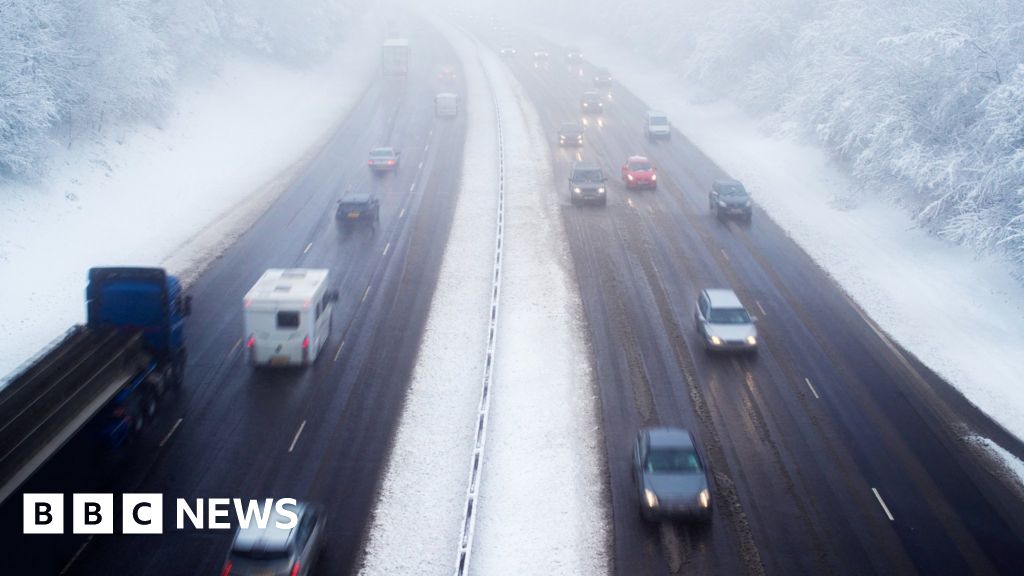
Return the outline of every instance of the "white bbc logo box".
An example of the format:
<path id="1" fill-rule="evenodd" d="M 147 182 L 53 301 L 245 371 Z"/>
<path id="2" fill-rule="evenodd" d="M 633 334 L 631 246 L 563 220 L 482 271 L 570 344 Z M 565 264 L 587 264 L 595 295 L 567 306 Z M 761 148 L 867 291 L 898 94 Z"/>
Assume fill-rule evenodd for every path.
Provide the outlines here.
<path id="1" fill-rule="evenodd" d="M 115 511 L 113 494 L 77 493 L 72 495 L 71 524 L 73 534 L 114 534 Z M 23 534 L 63 534 L 65 525 L 64 494 L 34 494 L 24 493 L 23 498 Z M 122 494 L 121 534 L 163 534 L 163 495 L 147 494 Z"/>

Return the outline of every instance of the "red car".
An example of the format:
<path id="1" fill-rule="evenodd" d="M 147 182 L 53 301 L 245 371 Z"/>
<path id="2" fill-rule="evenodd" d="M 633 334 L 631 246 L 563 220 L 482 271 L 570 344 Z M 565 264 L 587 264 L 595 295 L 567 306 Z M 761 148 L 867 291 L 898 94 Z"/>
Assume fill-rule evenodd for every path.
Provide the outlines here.
<path id="1" fill-rule="evenodd" d="M 625 183 L 628 189 L 637 189 L 642 188 L 657 189 L 657 178 L 656 169 L 646 157 L 642 156 L 631 156 L 622 167 L 621 171 L 622 179 Z"/>

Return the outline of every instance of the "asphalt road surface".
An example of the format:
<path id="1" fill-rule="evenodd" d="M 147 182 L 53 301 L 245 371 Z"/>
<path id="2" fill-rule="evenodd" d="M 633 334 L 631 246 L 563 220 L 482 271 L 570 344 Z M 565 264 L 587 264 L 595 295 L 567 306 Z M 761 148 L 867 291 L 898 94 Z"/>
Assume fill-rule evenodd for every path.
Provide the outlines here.
<path id="1" fill-rule="evenodd" d="M 164 492 L 166 525 L 173 524 L 173 499 L 293 497 L 319 503 L 326 511 L 328 545 L 316 572 L 339 575 L 355 570 L 429 307 L 457 195 L 465 130 L 464 118 L 434 118 L 433 97 L 439 91 L 463 92 L 457 59 L 439 35 L 426 30 L 409 34 L 413 48 L 409 78 L 378 77 L 329 140 L 267 212 L 189 288 L 195 306 L 186 331 L 190 356 L 184 389 L 162 404 L 159 415 L 139 441 L 112 459 L 95 459 L 86 430 L 72 441 L 23 487 L 22 492 Z M 160 536 L 21 536 L 21 493 L 9 498 L 0 511 L 4 555 L 3 574 L 216 574 L 221 570 L 233 531 L 186 530 Z M 254 370 L 247 364 L 242 330 L 242 297 L 264 270 L 271 267 L 328 267 L 340 297 L 332 316 L 333 332 L 315 365 L 306 370 Z M 381 221 L 376 230 L 341 231 L 334 219 L 335 203 L 345 189 L 374 192 L 381 200 Z M 403 151 L 398 172 L 372 176 L 366 164 L 370 147 L 389 144 Z M 447 64 L 457 69 L 459 80 L 440 80 L 436 74 Z"/>
<path id="2" fill-rule="evenodd" d="M 592 87 L 590 64 L 572 68 L 564 60 L 564 49 L 527 35 L 510 32 L 493 42 L 518 47 L 518 56 L 505 59 L 536 106 L 550 142 L 555 172 L 550 201 L 560 203 L 589 326 L 606 444 L 613 525 L 613 559 L 617 574 L 1024 574 L 1024 501 L 991 472 L 991 462 L 962 440 L 965 430 L 977 431 L 1021 456 L 1022 446 L 915 359 L 885 337 L 831 279 L 762 212 L 756 209 L 751 224 L 718 220 L 708 213 L 708 190 L 722 171 L 685 138 L 685 126 L 674 132 L 671 141 L 648 142 L 642 133 L 646 106 L 616 83 L 607 91 L 605 113 L 589 117 L 583 148 L 558 148 L 558 124 L 581 119 L 579 96 Z M 704 447 L 713 473 L 714 520 L 706 527 L 674 523 L 647 525 L 639 517 L 637 491 L 630 474 L 632 442 L 639 427 L 662 424 L 687 427 Z M 699 290 L 712 287 L 732 287 L 759 322 L 761 349 L 756 358 L 706 355 L 692 316 Z M 570 163 L 580 159 L 599 163 L 610 178 L 608 207 L 570 206 L 567 179 Z M 619 180 L 620 166 L 630 154 L 647 155 L 659 169 L 658 191 L 627 191 Z M 531 55 L 537 46 L 551 49 L 550 65 L 535 64 Z"/>

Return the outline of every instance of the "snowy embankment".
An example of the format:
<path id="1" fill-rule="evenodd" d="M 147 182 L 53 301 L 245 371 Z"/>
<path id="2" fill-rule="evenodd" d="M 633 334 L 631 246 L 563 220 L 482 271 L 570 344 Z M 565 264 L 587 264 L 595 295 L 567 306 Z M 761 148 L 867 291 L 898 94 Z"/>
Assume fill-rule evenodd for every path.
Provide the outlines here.
<path id="1" fill-rule="evenodd" d="M 99 265 L 162 265 L 189 281 L 257 218 L 289 183 L 294 173 L 319 149 L 367 87 L 377 64 L 378 33 L 371 18 L 354 25 L 352 35 L 321 64 L 299 69 L 238 57 L 225 63 L 216 76 L 178 87 L 172 113 L 161 126 L 143 125 L 123 128 L 119 137 L 70 148 L 52 160 L 53 169 L 44 180 L 33 184 L 4 184 L 0 190 L 0 277 L 4 278 L 0 309 L 0 380 L 84 316 L 84 290 L 88 268 Z"/>
<path id="2" fill-rule="evenodd" d="M 677 128 L 728 173 L 745 182 L 761 207 L 821 266 L 827 271 L 886 333 L 962 392 L 968 399 L 1019 439 L 1024 439 L 1024 393 L 1019 380 L 1024 371 L 1024 288 L 1010 275 L 1011 267 L 997 256 L 979 256 L 968 249 L 940 240 L 916 227 L 909 216 L 895 207 L 878 201 L 866 201 L 854 207 L 839 205 L 852 182 L 820 149 L 759 132 L 756 121 L 729 104 L 692 104 L 688 88 L 677 76 L 623 48 L 592 39 L 579 39 L 589 61 L 610 67 L 619 82 L 653 107 L 666 111 Z M 1021 470 L 1020 460 L 1010 463 L 1010 469 Z M 994 453 L 1010 456 L 1005 450 Z"/>
<path id="3" fill-rule="evenodd" d="M 582 313 L 558 209 L 548 201 L 552 177 L 548 151 L 537 116 L 504 65 L 457 30 L 438 24 L 463 60 L 468 92 L 465 99 L 469 120 L 462 184 L 453 226 L 409 394 L 376 509 L 362 573 L 450 574 L 455 573 L 481 394 L 494 264 L 498 176 L 496 103 L 500 109 L 505 171 L 504 231 L 499 314 L 484 455 L 478 493 L 469 572 L 475 574 L 598 574 L 606 572 L 608 521 L 602 495 L 601 453 L 592 378 L 581 324 Z"/>

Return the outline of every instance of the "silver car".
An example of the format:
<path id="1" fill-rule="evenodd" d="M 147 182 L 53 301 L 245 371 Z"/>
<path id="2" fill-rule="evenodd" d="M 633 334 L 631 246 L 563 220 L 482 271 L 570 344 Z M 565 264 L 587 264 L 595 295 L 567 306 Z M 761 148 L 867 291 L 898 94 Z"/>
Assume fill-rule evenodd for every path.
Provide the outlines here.
<path id="1" fill-rule="evenodd" d="M 369 154 L 368 165 L 374 172 L 395 171 L 398 169 L 400 161 L 400 152 L 392 147 L 378 147 L 372 149 Z"/>
<path id="2" fill-rule="evenodd" d="M 703 338 L 706 350 L 711 351 L 743 351 L 756 353 L 758 344 L 758 336 L 754 318 L 749 315 L 734 292 L 729 289 L 704 289 L 698 298 L 695 313 L 695 320 L 698 331 Z"/>
<path id="3" fill-rule="evenodd" d="M 707 476 L 707 470 L 690 433 L 682 428 L 645 428 L 639 432 L 634 451 L 633 475 L 637 487 L 641 514 L 646 521 L 675 518 L 690 518 L 702 521 L 710 521 L 712 505 Z"/>
<path id="4" fill-rule="evenodd" d="M 290 510 L 296 513 L 298 520 L 293 528 L 286 529 L 278 528 L 277 523 L 286 523 L 291 520 L 279 514 L 276 509 L 271 511 L 269 520 L 264 528 L 259 528 L 253 519 L 247 528 L 238 527 L 221 576 L 261 575 L 270 576 L 305 576 L 312 573 L 314 563 L 320 553 L 325 535 L 325 520 L 323 514 L 314 506 L 300 502 Z"/>

